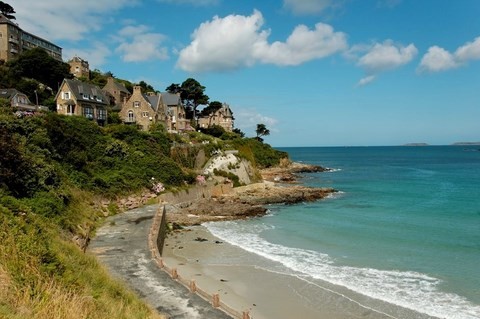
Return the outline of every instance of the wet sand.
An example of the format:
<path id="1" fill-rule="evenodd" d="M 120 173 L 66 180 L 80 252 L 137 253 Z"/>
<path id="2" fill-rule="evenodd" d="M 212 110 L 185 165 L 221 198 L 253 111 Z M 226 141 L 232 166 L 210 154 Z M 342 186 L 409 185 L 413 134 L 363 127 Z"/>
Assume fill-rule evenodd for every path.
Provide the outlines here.
<path id="1" fill-rule="evenodd" d="M 174 233 L 167 238 L 163 253 L 163 260 L 168 267 L 177 269 L 179 275 L 186 281 L 195 280 L 196 285 L 210 294 L 218 293 L 222 302 L 241 313 L 248 310 L 251 318 L 260 319 L 279 318 L 328 319 L 353 318 L 379 319 L 392 318 L 431 318 L 413 311 L 381 302 L 325 282 L 303 278 L 262 257 L 249 253 L 238 247 L 221 242 L 216 238 L 203 226 L 195 226 L 186 231 Z"/>

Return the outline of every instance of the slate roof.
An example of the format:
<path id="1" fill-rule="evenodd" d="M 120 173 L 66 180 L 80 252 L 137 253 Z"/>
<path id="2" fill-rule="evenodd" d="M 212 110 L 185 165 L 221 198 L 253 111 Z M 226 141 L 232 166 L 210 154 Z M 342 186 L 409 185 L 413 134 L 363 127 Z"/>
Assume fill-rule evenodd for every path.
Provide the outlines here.
<path id="1" fill-rule="evenodd" d="M 113 79 L 112 82 L 111 82 L 114 87 L 114 89 L 118 91 L 123 92 L 130 95 L 131 94 L 122 83 L 115 81 L 115 79 Z M 107 83 L 104 87 L 104 89 L 109 84 Z"/>
<path id="2" fill-rule="evenodd" d="M 104 92 L 100 88 L 95 85 L 88 83 L 86 83 L 76 79 L 64 79 L 64 83 L 66 83 L 70 89 L 73 95 L 77 101 L 87 101 L 92 103 L 108 105 L 108 99 Z M 57 95 L 58 98 L 58 92 Z"/>
<path id="3" fill-rule="evenodd" d="M 20 93 L 22 93 L 13 88 L 11 89 L 0 89 L 0 98 L 8 99 L 9 100 L 17 94 Z"/>
<path id="4" fill-rule="evenodd" d="M 0 24 L 8 24 L 18 27 L 18 25 L 14 23 L 9 19 L 2 14 L 0 12 Z"/>
<path id="5" fill-rule="evenodd" d="M 161 94 L 163 98 L 164 103 L 168 106 L 172 106 L 172 105 L 176 106 L 181 104 L 181 100 L 179 95 L 167 92 L 161 92 Z"/>
<path id="6" fill-rule="evenodd" d="M 160 96 L 158 95 L 144 95 L 145 99 L 149 102 L 151 106 L 154 111 L 158 111 L 159 104 L 160 98 Z"/>

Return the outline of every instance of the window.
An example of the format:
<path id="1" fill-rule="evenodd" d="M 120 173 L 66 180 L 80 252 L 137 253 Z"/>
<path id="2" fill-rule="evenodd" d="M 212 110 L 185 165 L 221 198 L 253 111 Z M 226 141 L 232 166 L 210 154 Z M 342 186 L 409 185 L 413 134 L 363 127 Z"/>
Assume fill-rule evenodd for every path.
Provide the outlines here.
<path id="1" fill-rule="evenodd" d="M 128 113 L 128 116 L 127 121 L 130 122 L 134 122 L 134 115 L 133 111 L 130 110 Z"/>
<path id="2" fill-rule="evenodd" d="M 134 107 L 140 107 L 140 101 L 134 101 Z"/>
<path id="3" fill-rule="evenodd" d="M 86 118 L 91 119 L 95 118 L 94 117 L 93 110 L 93 108 L 89 107 L 85 107 L 83 110 L 83 114 Z"/>
<path id="4" fill-rule="evenodd" d="M 63 99 L 70 99 L 70 92 L 63 92 Z"/>
<path id="5" fill-rule="evenodd" d="M 98 116 L 98 120 L 106 120 L 107 116 L 107 113 L 105 109 L 98 109 L 97 112 Z"/>
<path id="6" fill-rule="evenodd" d="M 75 105 L 67 105 L 67 115 L 70 115 L 75 114 Z"/>
<path id="7" fill-rule="evenodd" d="M 149 112 L 142 112 L 142 116 L 145 117 L 149 117 Z"/>

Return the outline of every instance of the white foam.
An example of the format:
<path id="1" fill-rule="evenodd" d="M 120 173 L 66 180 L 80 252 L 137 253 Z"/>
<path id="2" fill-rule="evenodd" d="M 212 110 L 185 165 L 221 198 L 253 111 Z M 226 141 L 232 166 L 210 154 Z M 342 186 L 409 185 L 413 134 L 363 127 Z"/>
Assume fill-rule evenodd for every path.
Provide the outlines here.
<path id="1" fill-rule="evenodd" d="M 364 295 L 423 313 L 432 316 L 454 319 L 471 319 L 480 318 L 480 306 L 472 303 L 462 296 L 441 291 L 439 286 L 442 282 L 438 279 L 418 272 L 408 271 L 383 270 L 367 268 L 360 268 L 337 265 L 330 256 L 315 251 L 286 247 L 268 242 L 259 236 L 262 231 L 271 229 L 271 226 L 259 224 L 253 225 L 237 222 L 206 223 L 205 225 L 214 235 L 229 243 L 248 251 L 280 263 L 303 277 L 308 276 L 342 286 Z"/>

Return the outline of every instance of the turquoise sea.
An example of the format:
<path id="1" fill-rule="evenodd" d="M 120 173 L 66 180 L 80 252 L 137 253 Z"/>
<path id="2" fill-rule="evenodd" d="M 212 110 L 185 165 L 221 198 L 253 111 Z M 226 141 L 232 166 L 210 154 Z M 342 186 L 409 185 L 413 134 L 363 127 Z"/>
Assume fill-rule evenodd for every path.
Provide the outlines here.
<path id="1" fill-rule="evenodd" d="M 323 201 L 286 206 L 280 205 L 271 206 L 269 216 L 243 221 L 210 223 L 205 226 L 216 236 L 225 241 L 275 262 L 279 269 L 311 281 L 320 280 L 344 287 L 353 292 L 439 318 L 480 319 L 480 146 L 433 146 L 403 147 L 347 147 L 281 148 L 289 153 L 292 160 L 332 168 L 330 172 L 305 174 L 300 181 L 308 186 L 333 187 L 341 192 Z"/>

